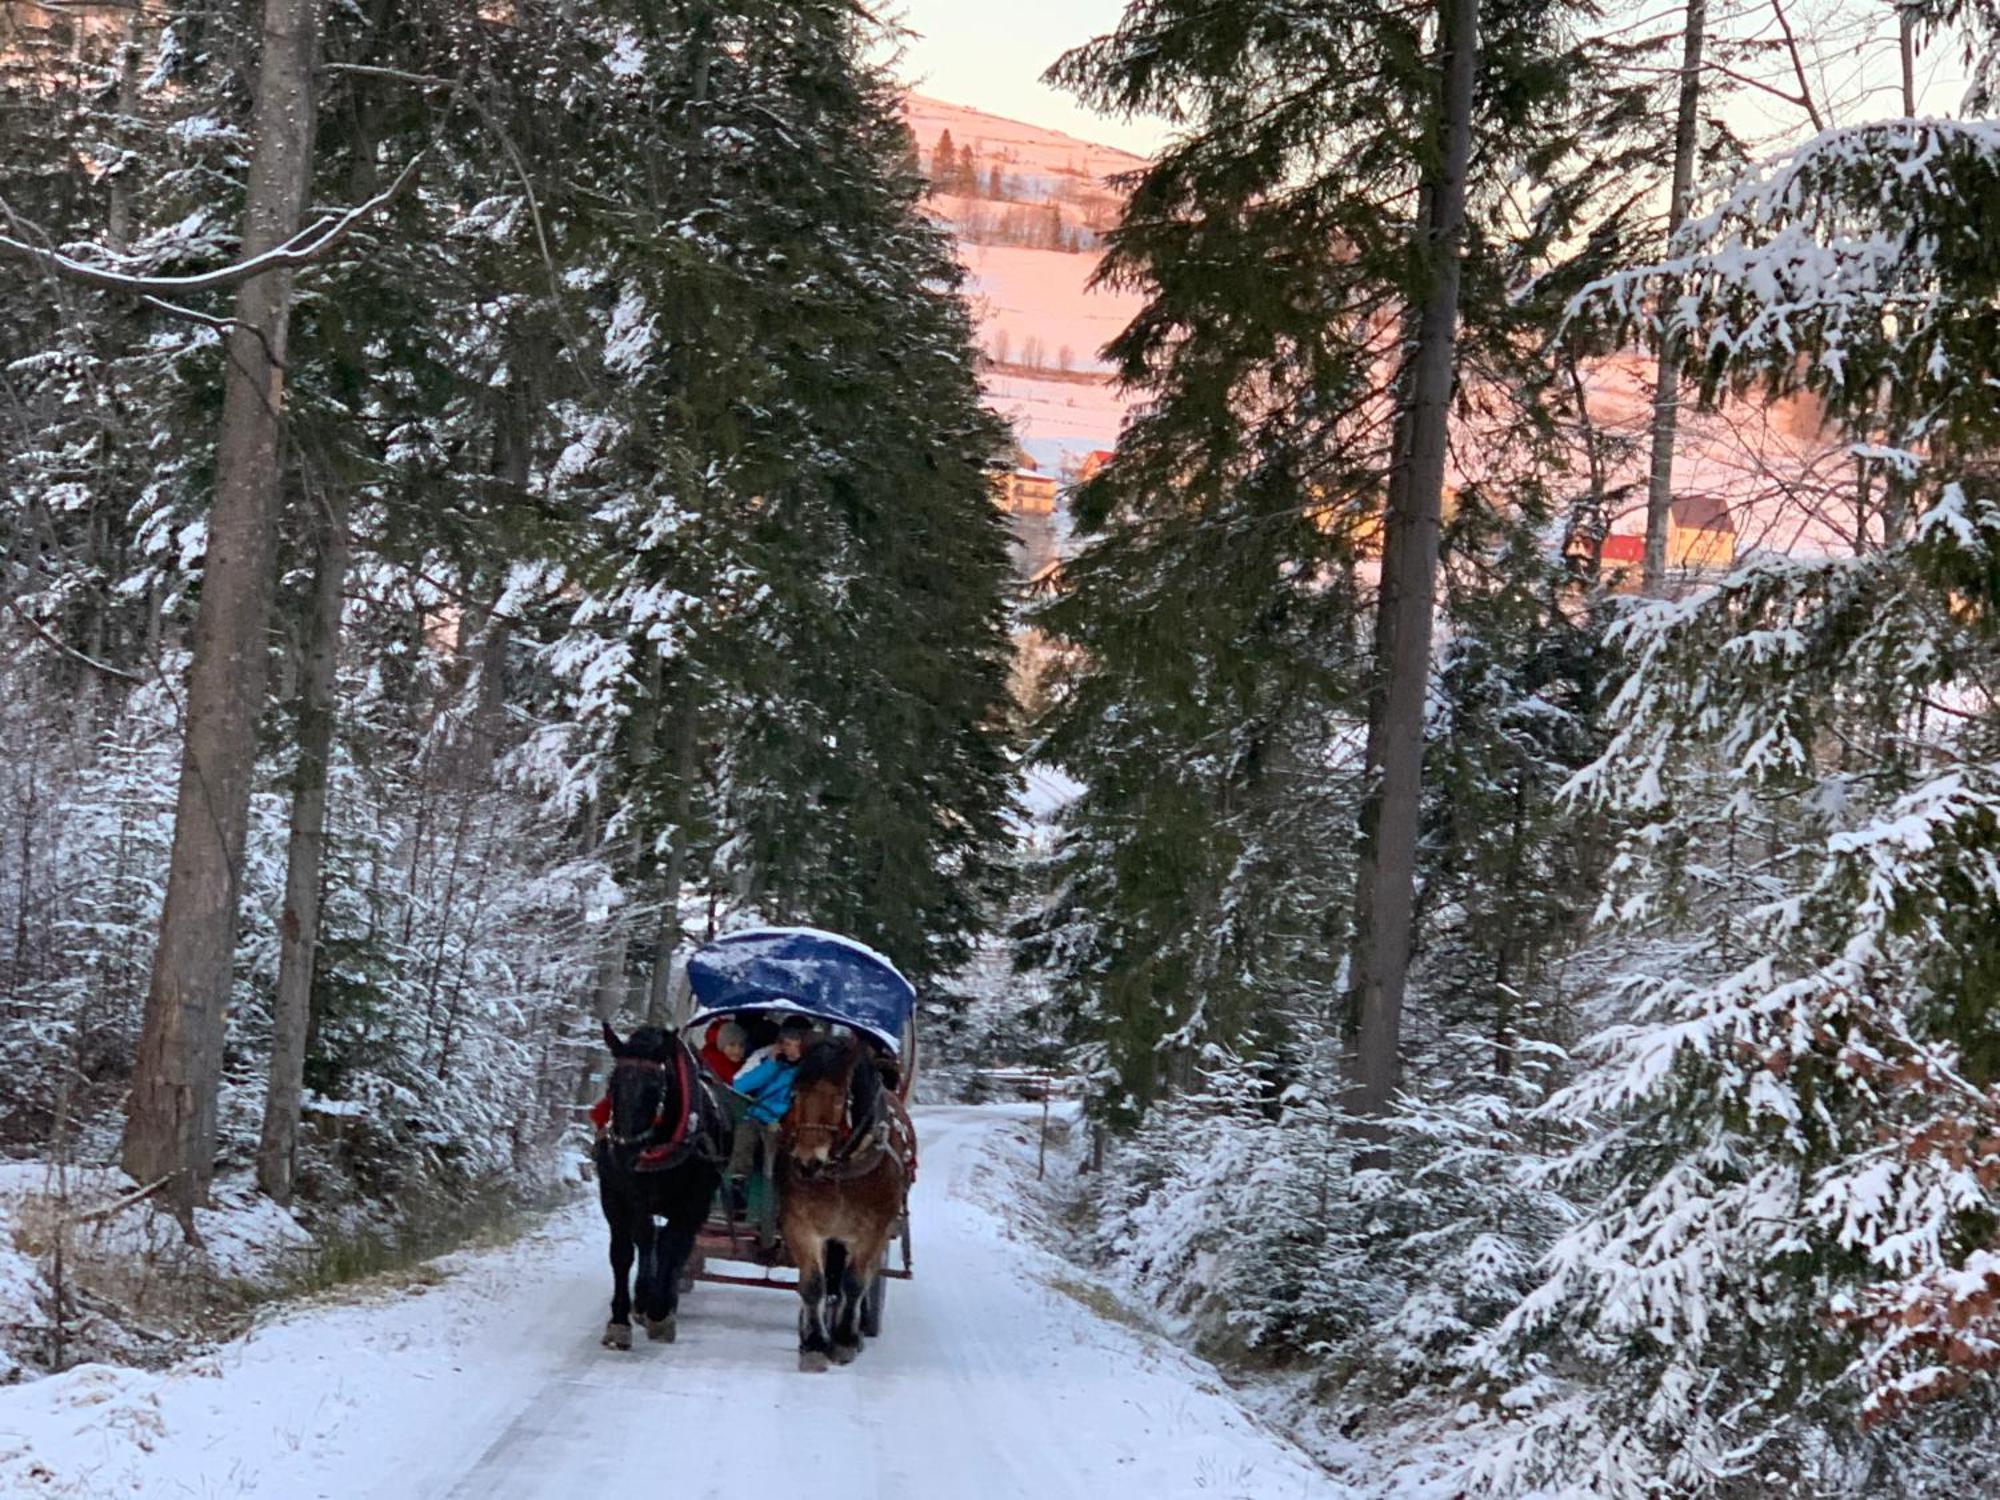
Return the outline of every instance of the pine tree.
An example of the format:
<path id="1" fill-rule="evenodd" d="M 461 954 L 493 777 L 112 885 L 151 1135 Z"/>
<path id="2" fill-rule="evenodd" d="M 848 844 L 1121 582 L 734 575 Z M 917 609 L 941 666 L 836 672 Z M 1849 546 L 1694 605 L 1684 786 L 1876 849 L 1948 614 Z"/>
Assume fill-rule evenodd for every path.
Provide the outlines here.
<path id="1" fill-rule="evenodd" d="M 1347 864 L 1348 838 L 1311 850 L 1272 834 L 1254 842 L 1314 870 L 1312 884 L 1346 909 L 1321 913 L 1315 948 L 1348 947 L 1345 983 L 1361 1007 L 1361 1106 L 1385 1110 L 1396 1079 L 1401 991 L 1410 959 L 1422 741 L 1446 411 L 1462 368 L 1509 369 L 1525 314 L 1506 292 L 1508 269 L 1547 250 L 1550 228 L 1572 211 L 1580 91 L 1592 71 L 1565 51 L 1548 11 L 1495 7 L 1477 47 L 1468 8 L 1444 6 L 1420 31 L 1366 6 L 1334 10 L 1302 29 L 1282 7 L 1231 12 L 1162 0 L 1130 6 L 1117 32 L 1065 58 L 1054 74 L 1103 109 L 1180 113 L 1191 127 L 1140 180 L 1110 241 L 1103 278 L 1146 294 L 1147 308 L 1110 349 L 1123 378 L 1152 396 L 1078 511 L 1082 528 L 1101 537 L 1064 576 L 1070 596 L 1049 611 L 1046 629 L 1081 648 L 1083 687 L 1060 709 L 1051 747 L 1090 789 L 1076 806 L 1080 823 L 1101 816 L 1113 848 L 1150 837 L 1149 819 L 1134 820 L 1111 789 L 1128 754 L 1151 766 L 1180 761 L 1208 785 L 1172 805 L 1171 843 L 1201 851 L 1244 807 L 1222 748 L 1244 733 L 1261 759 L 1279 744 L 1301 798 L 1325 797 L 1354 817 L 1352 735 L 1367 721 L 1366 786 L 1394 762 L 1399 824 L 1386 828 L 1370 810 L 1364 865 Z M 1065 893 L 1057 912 L 1123 905 L 1104 880 L 1160 872 L 1134 900 L 1164 911 L 1156 884 L 1172 891 L 1173 911 L 1134 952 L 1204 943 L 1233 857 L 1227 843 L 1190 866 L 1080 852 L 1104 869 L 1088 901 Z M 1193 980 L 1137 984 L 1107 1028 L 1132 1028 L 1112 1049 L 1129 1059 L 1184 1029 Z M 1162 666 L 1142 672 L 1099 614 L 1143 619 Z M 1309 640 L 1271 656 L 1250 620 L 1314 621 Z M 1374 663 L 1361 659 L 1365 571 L 1382 551 Z M 1524 224 L 1505 203 L 1525 162 L 1549 217 Z M 1194 686 L 1213 659 L 1244 687 L 1228 694 Z M 1268 690 L 1284 706 L 1269 742 L 1252 708 Z M 1087 991 L 1106 970 L 1089 958 L 1061 965 Z M 1332 963 L 1286 983 L 1340 983 Z M 1212 597 L 1224 631 L 1198 636 Z M 1464 310 L 1455 292 L 1461 256 L 1470 259 Z M 1474 140 L 1482 163 L 1478 182 L 1462 180 Z M 1141 1018 L 1156 994 L 1163 1022 Z M 1421 67 L 1389 67 L 1417 50 Z"/>
<path id="2" fill-rule="evenodd" d="M 569 457 L 557 465 L 560 503 L 589 518 L 560 555 L 583 595 L 556 650 L 582 729 L 565 776 L 577 805 L 597 806 L 635 893 L 672 888 L 693 869 L 755 911 L 839 927 L 879 943 L 917 977 L 956 966 L 979 922 L 1005 795 L 1004 543 L 986 477 L 1000 434 L 979 409 L 968 324 L 945 239 L 920 217 L 889 84 L 860 58 L 869 30 L 860 22 L 747 2 L 703 11 L 705 63 L 690 68 L 686 48 L 663 48 L 609 90 L 632 113 L 606 126 L 637 146 L 631 169 L 664 221 L 708 226 L 686 240 L 610 228 L 593 250 L 607 394 L 578 400 Z M 716 121 L 728 121 L 760 149 L 716 152 Z M 651 154 L 676 164 L 671 175 L 639 174 Z"/>
<path id="3" fill-rule="evenodd" d="M 1571 1165 L 1604 1194 L 1553 1253 L 1549 1279 L 1513 1313 L 1495 1352 L 1527 1360 L 1558 1331 L 1594 1357 L 1618 1345 L 1618 1386 L 1586 1398 L 1600 1433 L 1644 1411 L 1625 1469 L 1634 1494 L 1655 1474 L 1692 1491 L 1716 1490 L 1743 1466 L 1796 1468 L 1831 1491 L 1869 1464 L 1868 1440 L 1850 1422 L 1922 1421 L 1911 1406 L 1968 1391 L 2000 1347 L 1991 1316 L 1996 1041 L 1991 1024 L 1996 779 L 1989 694 L 1999 522 L 1988 458 L 1997 435 L 1987 390 L 2000 358 L 1985 314 L 1996 277 L 1990 238 L 1968 230 L 2000 179 L 2000 139 L 1989 122 L 1893 121 L 1830 130 L 1755 169 L 1688 226 L 1685 253 L 1601 284 L 1583 307 L 1615 325 L 1631 319 L 1657 342 L 1684 338 L 1704 392 L 1811 390 L 1860 452 L 1881 463 L 1909 529 L 1854 556 L 1763 560 L 1684 601 L 1633 610 L 1616 628 L 1623 664 L 1607 752 L 1581 782 L 1602 807 L 1626 820 L 1605 912 L 1662 936 L 1629 982 L 1628 1019 L 1598 1038 L 1595 1066 L 1558 1098 L 1558 1111 L 1592 1136 Z M 1552 1402 L 1535 1426 L 1553 1475 L 1587 1464 Z M 1957 1420 L 1988 1421 L 1975 1401 Z"/>

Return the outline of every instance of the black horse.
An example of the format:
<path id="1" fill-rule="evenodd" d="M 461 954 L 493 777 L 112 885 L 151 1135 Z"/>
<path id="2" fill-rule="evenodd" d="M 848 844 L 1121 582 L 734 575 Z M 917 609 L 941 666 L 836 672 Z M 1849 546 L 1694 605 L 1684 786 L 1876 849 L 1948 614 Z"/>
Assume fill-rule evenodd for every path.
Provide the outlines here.
<path id="1" fill-rule="evenodd" d="M 603 1344 L 622 1351 L 631 1349 L 629 1274 L 636 1254 L 639 1266 L 637 1301 L 652 1339 L 674 1341 L 681 1277 L 697 1233 L 720 1182 L 721 1164 L 729 1155 L 731 1129 L 728 1113 L 704 1081 L 701 1068 L 679 1038 L 655 1028 L 643 1026 L 622 1042 L 607 1021 L 603 1033 L 614 1060 L 608 1087 L 610 1120 L 596 1147 L 600 1202 L 609 1227 L 614 1291 Z"/>

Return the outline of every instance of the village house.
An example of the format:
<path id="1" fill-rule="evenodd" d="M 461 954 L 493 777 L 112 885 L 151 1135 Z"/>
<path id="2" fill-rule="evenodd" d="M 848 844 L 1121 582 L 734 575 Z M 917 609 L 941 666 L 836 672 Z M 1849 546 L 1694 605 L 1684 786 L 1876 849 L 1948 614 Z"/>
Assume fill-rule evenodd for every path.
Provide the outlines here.
<path id="1" fill-rule="evenodd" d="M 1696 493 L 1676 497 L 1669 508 L 1666 556 L 1668 573 L 1684 578 L 1724 572 L 1736 561 L 1738 537 L 1730 508 L 1716 496 Z M 1605 578 L 1615 578 L 1619 590 L 1632 593 L 1638 589 L 1644 558 L 1644 538 L 1642 534 L 1614 532 L 1604 536 L 1599 556 Z"/>

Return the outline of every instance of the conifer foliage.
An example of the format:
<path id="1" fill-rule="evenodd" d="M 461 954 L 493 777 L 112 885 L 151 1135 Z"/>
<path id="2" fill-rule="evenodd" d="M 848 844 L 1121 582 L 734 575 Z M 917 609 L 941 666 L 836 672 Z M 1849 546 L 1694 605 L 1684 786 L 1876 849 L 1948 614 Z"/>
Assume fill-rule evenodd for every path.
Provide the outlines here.
<path id="1" fill-rule="evenodd" d="M 980 407 L 968 317 L 948 241 L 930 222 L 875 23 L 855 9 L 741 0 L 587 7 L 424 2 L 316 11 L 311 205 L 379 204 L 294 280 L 276 489 L 266 676 L 238 861 L 226 1036 L 164 1083 L 215 1122 L 220 1170 L 258 1164 L 266 1188 L 312 1204 L 439 1177 L 542 1173 L 603 1014 L 670 1006 L 675 947 L 720 921 L 803 920 L 855 932 L 925 980 L 963 962 L 996 892 L 1010 772 L 1005 542 L 989 489 L 1002 431 Z M 216 584 L 202 560 L 214 487 L 228 289 L 147 298 L 50 274 L 42 249 L 125 276 L 209 271 L 238 257 L 247 170 L 263 137 L 243 80 L 256 77 L 261 37 L 231 5 L 70 16 L 5 49 L 8 102 L 33 129 L 0 132 L 0 197 L 24 254 L 1 263 L 0 609 L 6 616 L 8 757 L 47 773 L 6 777 L 0 815 L 0 1032 L 17 1132 L 47 1130 L 55 1062 L 79 1078 L 78 1119 L 101 1149 L 130 1072 L 172 821 L 157 808 L 177 740 L 191 619 Z M 288 1061 L 266 1098 L 273 1047 Z"/>
<path id="2" fill-rule="evenodd" d="M 1409 518 L 1425 313 L 1435 312 L 1452 10 L 1137 1 L 1116 32 L 1063 60 L 1056 75 L 1103 109 L 1163 113 L 1179 127 L 1114 233 L 1103 275 L 1146 301 L 1110 352 L 1145 400 L 1077 507 L 1085 542 L 1038 617 L 1060 645 L 1040 751 L 1079 782 L 1022 955 L 1047 970 L 1105 1119 L 1129 1129 L 1095 1198 L 1104 1259 L 1199 1337 L 1312 1363 L 1343 1439 L 1383 1431 L 1453 1494 L 1964 1494 L 1980 1487 L 2000 1364 L 1996 992 L 1994 551 L 1996 135 L 1977 76 L 1965 120 L 1899 118 L 1820 129 L 1719 181 L 1699 180 L 1743 151 L 1726 117 L 1700 122 L 1704 55 L 1739 74 L 1750 53 L 1697 9 L 1672 31 L 1575 45 L 1597 22 L 1540 7 L 1482 6 L 1451 388 L 1450 506 L 1436 579 L 1397 570 L 1397 515 Z M 1605 370 L 1644 370 L 1734 413 L 1801 396 L 1854 461 L 1855 486 L 1828 506 L 1848 544 L 1742 558 L 1641 602 L 1602 595 L 1591 546 L 1561 557 L 1559 516 L 1644 507 L 1643 426 L 1611 438 L 1597 425 Z M 1421 664 L 1410 993 L 1393 1101 L 1366 1030 L 1384 716 L 1397 630 L 1383 592 L 1438 612 Z M 1901 26 L 1979 62 L 1996 54 L 1988 14 L 1952 5 L 1909 8 Z M 1665 134 L 1631 111 L 1678 55 L 1687 128 Z M 1657 392 L 1655 490 L 1700 420 Z M 1372 1119 L 1360 1137 L 1340 1112 L 1357 1050 Z M 1675 210 L 1665 243 L 1634 207 L 1654 185 Z"/>
<path id="3" fill-rule="evenodd" d="M 1414 909 L 1425 692 L 1443 483 L 1439 465 L 1412 467 L 1419 427 L 1434 459 L 1443 453 L 1445 406 L 1474 353 L 1503 360 L 1520 318 L 1502 279 L 1518 239 L 1536 232 L 1505 203 L 1520 163 L 1555 182 L 1570 111 L 1560 32 L 1543 8 L 1494 8 L 1481 43 L 1448 28 L 1472 23 L 1452 5 L 1418 17 L 1371 7 L 1200 6 L 1152 0 L 1129 7 L 1118 31 L 1064 59 L 1054 74 L 1101 108 L 1174 112 L 1190 126 L 1137 183 L 1100 275 L 1145 294 L 1146 308 L 1110 348 L 1124 379 L 1150 395 L 1079 506 L 1080 527 L 1093 538 L 1042 621 L 1077 650 L 1077 668 L 1051 723 L 1047 751 L 1084 785 L 1043 940 L 1079 1003 L 1101 1016 L 1125 1094 L 1140 1106 L 1156 1092 L 1162 1045 L 1237 1044 L 1259 1008 L 1223 1000 L 1254 972 L 1257 988 L 1348 990 L 1356 1105 L 1384 1112 L 1401 1042 L 1397 1017 L 1410 946 L 1380 924 Z M 1456 484 L 1498 524 L 1458 529 L 1469 558 L 1495 551 L 1534 515 L 1471 490 L 1463 463 Z M 1465 91 L 1456 187 L 1444 183 L 1442 125 Z M 1393 759 L 1401 832 L 1382 830 L 1384 772 Z M 1378 836 L 1396 843 L 1407 879 L 1395 899 Z M 1392 645 L 1413 630 L 1423 637 L 1408 661 Z M 1469 204 L 1442 221 L 1441 193 Z"/>
<path id="4" fill-rule="evenodd" d="M 1920 120 L 1829 131 L 1750 173 L 1689 227 L 1682 255 L 1594 288 L 1579 310 L 1684 334 L 1708 384 L 1812 389 L 1857 448 L 1889 471 L 1872 545 L 1856 556 L 1762 561 L 1689 600 L 1635 609 L 1613 632 L 1625 664 L 1608 750 L 1577 787 L 1625 821 L 1606 912 L 1637 930 L 1667 922 L 1700 936 L 1632 975 L 1634 1014 L 1598 1038 L 1591 1066 L 1550 1105 L 1576 1122 L 1617 1121 L 1577 1159 L 1605 1197 L 1556 1247 L 1548 1280 L 1509 1320 L 1504 1339 L 1527 1351 L 1563 1328 L 1586 1349 L 1625 1348 L 1624 1378 L 1642 1372 L 1643 1434 L 1690 1483 L 1790 1450 L 1807 1463 L 1815 1416 L 1852 1449 L 1851 1415 L 1889 1423 L 1917 1404 L 1967 1391 L 2000 1357 L 1993 1312 L 2000 1043 L 1993 1032 L 1996 794 L 1991 686 L 2000 519 L 1992 484 L 1995 246 L 1968 224 L 1994 200 L 2000 141 L 1988 123 Z"/>

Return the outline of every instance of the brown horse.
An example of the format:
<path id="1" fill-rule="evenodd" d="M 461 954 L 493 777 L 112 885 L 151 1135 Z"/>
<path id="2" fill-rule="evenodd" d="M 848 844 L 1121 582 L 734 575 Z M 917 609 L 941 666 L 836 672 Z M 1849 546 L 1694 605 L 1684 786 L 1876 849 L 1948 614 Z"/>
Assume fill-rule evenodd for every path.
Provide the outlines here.
<path id="1" fill-rule="evenodd" d="M 820 1041 L 802 1058 L 781 1128 L 778 1161 L 781 1229 L 800 1274 L 799 1369 L 824 1372 L 830 1360 L 845 1365 L 859 1353 L 864 1337 L 879 1336 L 883 1287 L 880 1276 L 884 1253 L 904 1209 L 914 1158 L 914 1136 L 900 1101 L 884 1087 L 878 1068 L 858 1039 Z"/>

